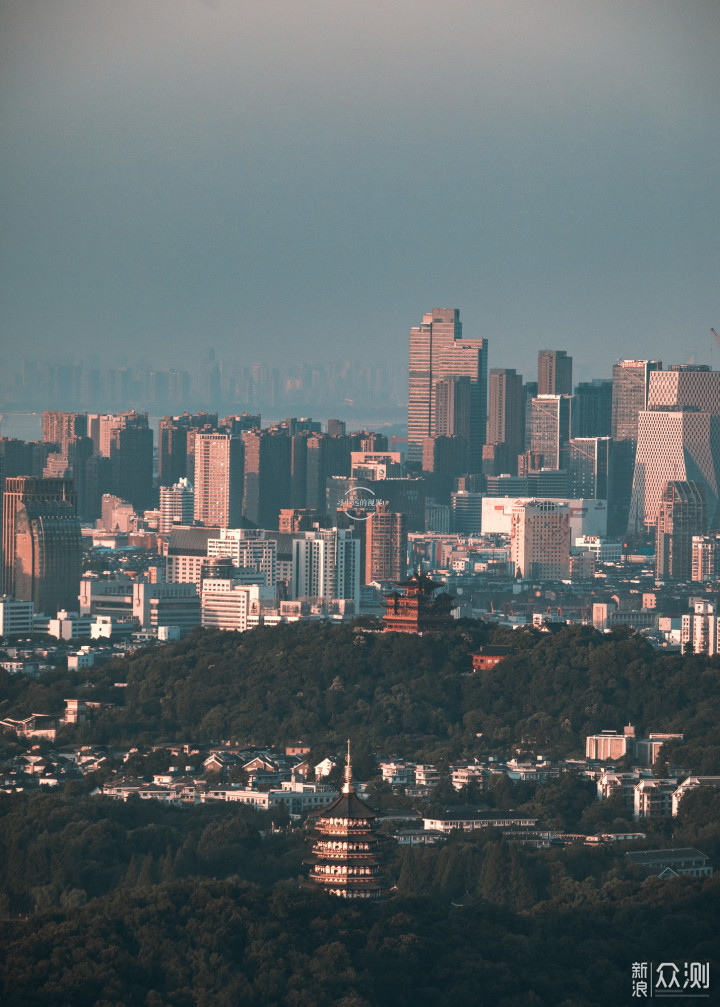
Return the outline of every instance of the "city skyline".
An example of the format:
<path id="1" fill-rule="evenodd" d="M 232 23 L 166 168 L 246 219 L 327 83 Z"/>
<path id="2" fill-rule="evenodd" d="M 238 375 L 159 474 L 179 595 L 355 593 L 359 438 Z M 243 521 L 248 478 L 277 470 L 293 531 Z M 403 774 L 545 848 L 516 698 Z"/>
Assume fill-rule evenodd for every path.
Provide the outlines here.
<path id="1" fill-rule="evenodd" d="M 573 359 L 575 382 L 608 373 L 616 359 L 628 356 L 719 365 L 720 353 L 708 330 L 718 326 L 719 208 L 716 180 L 720 118 L 714 83 L 720 7 L 702 0 L 681 8 L 667 0 L 631 6 L 614 0 L 590 7 L 563 0 L 505 6 L 460 2 L 441 8 L 426 1 L 389 7 L 370 0 L 362 12 L 320 0 L 234 5 L 218 0 L 98 5 L 76 0 L 57 5 L 6 0 L 0 12 L 4 98 L 0 111 L 6 191 L 0 224 L 3 234 L 2 343 L 7 364 L 29 355 L 54 360 L 75 356 L 93 364 L 193 367 L 200 347 L 215 346 L 218 359 L 236 362 L 345 360 L 358 346 L 380 366 L 401 366 L 416 312 L 433 304 L 461 306 L 467 338 L 489 340 L 491 364 L 532 376 L 538 348 L 562 346 Z"/>

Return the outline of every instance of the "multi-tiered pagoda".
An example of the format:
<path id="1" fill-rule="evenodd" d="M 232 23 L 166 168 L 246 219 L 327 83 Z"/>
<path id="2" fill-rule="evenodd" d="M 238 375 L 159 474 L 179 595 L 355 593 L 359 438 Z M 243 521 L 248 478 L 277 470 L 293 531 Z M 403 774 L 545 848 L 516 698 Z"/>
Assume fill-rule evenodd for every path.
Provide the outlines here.
<path id="1" fill-rule="evenodd" d="M 433 581 L 424 572 L 418 571 L 405 581 L 397 582 L 395 591 L 383 597 L 382 603 L 385 609 L 383 617 L 384 631 L 412 633 L 421 633 L 442 631 L 452 627 L 453 623 L 452 611 L 456 604 L 454 599 L 446 593 L 434 594 L 441 585 Z"/>
<path id="2" fill-rule="evenodd" d="M 315 815 L 317 836 L 314 842 L 309 879 L 323 888 L 329 894 L 352 899 L 379 899 L 383 893 L 378 856 L 378 839 L 374 833 L 377 814 L 355 794 L 353 783 L 349 742 L 346 762 L 345 781 L 340 796 L 331 804 Z"/>

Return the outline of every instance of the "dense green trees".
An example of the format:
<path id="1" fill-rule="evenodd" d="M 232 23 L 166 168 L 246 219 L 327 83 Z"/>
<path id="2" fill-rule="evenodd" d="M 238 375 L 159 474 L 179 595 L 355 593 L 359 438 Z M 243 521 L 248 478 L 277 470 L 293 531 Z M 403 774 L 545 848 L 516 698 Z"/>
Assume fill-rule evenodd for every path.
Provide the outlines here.
<path id="1" fill-rule="evenodd" d="M 66 911 L 48 910 L 26 920 L 0 922 L 5 958 L 2 974 L 2 1002 L 10 1007 L 34 1005 L 103 1005 L 107 1007 L 150 1005 L 280 1007 L 351 1007 L 439 1007 L 480 1002 L 501 1007 L 528 1004 L 591 1007 L 630 1002 L 633 961 L 710 960 L 712 977 L 717 967 L 718 882 L 687 879 L 641 886 L 615 878 L 607 892 L 567 876 L 556 882 L 560 898 L 519 914 L 506 904 L 506 886 L 496 883 L 496 876 L 512 878 L 513 851 L 492 843 L 492 870 L 488 869 L 488 897 L 455 909 L 449 899 L 398 895 L 380 904 L 348 904 L 317 892 L 279 885 L 270 891 L 238 880 L 184 879 L 149 887 L 120 888 L 106 897 Z M 515 884 L 513 900 L 533 896 Z"/>
<path id="2" fill-rule="evenodd" d="M 148 801 L 113 802 L 66 789 L 59 793 L 0 795 L 0 925 L 4 954 L 0 1000 L 11 1007 L 32 1005 L 294 1007 L 407 1007 L 485 1003 L 494 1007 L 589 1007 L 630 1002 L 633 961 L 709 961 L 716 978 L 720 880 L 648 880 L 628 863 L 620 846 L 536 850 L 509 844 L 492 831 L 452 837 L 440 846 L 406 849 L 384 841 L 388 899 L 377 905 L 349 904 L 298 885 L 307 848 L 302 831 L 271 832 L 269 818 L 241 805 L 170 808 Z M 126 660 L 74 676 L 54 671 L 34 682 L 0 672 L 0 694 L 7 717 L 60 709 L 72 695 L 115 703 L 89 724 L 65 730 L 65 740 L 152 744 L 162 740 L 207 741 L 222 737 L 268 745 L 305 739 L 319 758 L 351 738 L 366 771 L 372 750 L 440 763 L 467 754 L 506 753 L 511 745 L 560 755 L 581 751 L 584 734 L 632 721 L 642 730 L 684 731 L 685 742 L 665 749 L 662 760 L 701 772 L 720 772 L 720 661 L 697 656 L 666 657 L 625 632 L 603 637 L 584 627 L 569 627 L 552 638 L 462 623 L 445 635 L 420 638 L 355 632 L 352 627 L 287 626 L 239 635 L 197 631 L 180 644 L 143 651 Z M 512 784 L 504 775 L 482 798 L 490 805 L 528 810 L 571 831 L 610 831 L 631 826 L 621 801 L 593 802 L 591 785 L 568 777 L 546 785 Z M 705 789 L 687 795 L 668 835 L 650 834 L 647 845 L 695 845 L 720 860 L 720 794 Z M 483 675 L 471 675 L 469 653 L 492 638 L 515 646 L 514 655 Z M 377 804 L 398 800 L 376 787 Z"/>
<path id="3" fill-rule="evenodd" d="M 570 626 L 552 637 L 525 630 L 514 634 L 483 624 L 462 623 L 447 633 L 419 638 L 411 635 L 362 632 L 355 626 L 289 625 L 237 634 L 198 630 L 180 643 L 141 651 L 126 659 L 73 677 L 56 671 L 34 683 L 0 673 L 0 695 L 7 699 L 6 716 L 62 709 L 62 699 L 72 695 L 119 704 L 98 714 L 92 724 L 66 729 L 62 739 L 135 744 L 171 740 L 211 741 L 229 737 L 246 743 L 275 744 L 302 739 L 323 751 L 341 748 L 348 736 L 364 751 L 377 750 L 433 761 L 518 747 L 558 755 L 582 752 L 585 734 L 633 722 L 641 730 L 684 731 L 687 743 L 672 755 L 698 773 L 720 772 L 720 658 L 668 655 L 656 652 L 641 638 L 624 633 L 603 636 L 588 627 Z M 494 638 L 512 642 L 516 652 L 489 672 L 471 675 L 470 652 Z M 117 681 L 127 682 L 127 688 L 114 688 Z"/>

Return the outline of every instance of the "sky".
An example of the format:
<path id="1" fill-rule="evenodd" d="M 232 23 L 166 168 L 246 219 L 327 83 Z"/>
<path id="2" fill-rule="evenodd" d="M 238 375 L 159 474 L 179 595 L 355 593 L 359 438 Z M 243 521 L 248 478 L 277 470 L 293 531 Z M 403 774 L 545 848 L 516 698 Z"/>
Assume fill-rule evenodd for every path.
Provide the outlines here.
<path id="1" fill-rule="evenodd" d="M 538 348 L 564 348 L 574 357 L 576 380 L 607 376 L 620 356 L 720 364 L 710 327 L 720 328 L 720 2 L 704 0 L 270 0 L 0 0 L 0 327 L 1 355 L 192 367 L 210 346 L 227 363 L 368 360 L 381 366 L 407 364 L 408 330 L 434 307 L 459 307 L 466 336 L 489 338 L 489 366 L 515 366 L 530 381 L 536 374 Z"/>

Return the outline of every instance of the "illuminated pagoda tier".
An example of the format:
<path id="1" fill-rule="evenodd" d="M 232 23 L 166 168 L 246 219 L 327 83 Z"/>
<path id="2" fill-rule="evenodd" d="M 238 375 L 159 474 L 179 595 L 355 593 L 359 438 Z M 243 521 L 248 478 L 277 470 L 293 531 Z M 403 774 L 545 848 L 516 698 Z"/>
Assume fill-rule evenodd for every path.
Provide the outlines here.
<path id="1" fill-rule="evenodd" d="M 314 841 L 309 880 L 319 885 L 329 894 L 345 898 L 360 899 L 379 899 L 383 893 L 378 856 L 378 839 L 374 833 L 377 814 L 357 796 L 353 786 L 349 741 L 345 775 L 345 782 L 340 795 L 334 802 L 315 815 L 317 836 Z"/>
<path id="2" fill-rule="evenodd" d="M 396 583 L 397 590 L 383 597 L 382 603 L 385 608 L 383 619 L 385 631 L 412 633 L 420 633 L 447 630 L 454 623 L 452 611 L 455 606 L 455 600 L 446 593 L 437 594 L 433 593 L 442 585 L 433 581 L 423 572 L 419 571 L 406 580 Z"/>

